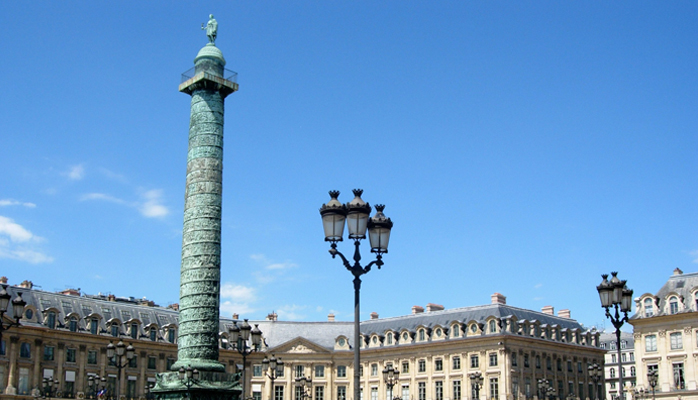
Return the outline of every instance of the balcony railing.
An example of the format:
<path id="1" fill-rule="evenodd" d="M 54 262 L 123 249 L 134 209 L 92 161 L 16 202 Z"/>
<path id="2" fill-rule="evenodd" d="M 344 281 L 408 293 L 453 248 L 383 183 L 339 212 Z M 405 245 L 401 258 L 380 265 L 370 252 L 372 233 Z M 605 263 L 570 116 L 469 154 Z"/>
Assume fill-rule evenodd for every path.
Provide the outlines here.
<path id="1" fill-rule="evenodd" d="M 237 83 L 237 72 L 227 69 L 223 69 L 223 78 L 227 80 L 232 82 Z M 196 76 L 196 67 L 193 67 L 182 74 L 180 83 L 183 83 L 192 78 Z"/>

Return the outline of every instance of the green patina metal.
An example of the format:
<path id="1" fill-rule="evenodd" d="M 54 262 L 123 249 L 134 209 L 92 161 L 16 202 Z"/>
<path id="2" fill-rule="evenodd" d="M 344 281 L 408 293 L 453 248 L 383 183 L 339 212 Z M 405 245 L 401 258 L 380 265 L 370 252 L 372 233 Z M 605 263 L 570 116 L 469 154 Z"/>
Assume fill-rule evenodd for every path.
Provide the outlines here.
<path id="1" fill-rule="evenodd" d="M 180 287 L 178 346 L 178 360 L 172 367 L 172 371 L 158 374 L 156 385 L 151 391 L 160 399 L 181 399 L 222 400 L 237 397 L 240 392 L 239 374 L 226 374 L 224 365 L 218 361 L 219 353 L 218 340 L 219 326 L 221 240 L 224 101 L 225 97 L 238 89 L 237 83 L 224 79 L 225 60 L 222 53 L 214 44 L 217 31 L 217 24 L 211 15 L 206 31 L 210 42 L 200 50 L 195 60 L 195 75 L 180 85 L 179 90 L 192 96 L 187 165 Z M 190 367 L 198 370 L 201 376 L 195 381 L 182 381 L 176 371 L 183 367 Z"/>

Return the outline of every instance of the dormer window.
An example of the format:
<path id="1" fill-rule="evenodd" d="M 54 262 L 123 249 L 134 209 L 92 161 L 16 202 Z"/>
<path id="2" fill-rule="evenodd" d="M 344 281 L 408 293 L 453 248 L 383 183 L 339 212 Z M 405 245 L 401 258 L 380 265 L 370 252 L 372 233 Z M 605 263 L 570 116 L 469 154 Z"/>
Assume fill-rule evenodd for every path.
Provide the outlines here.
<path id="1" fill-rule="evenodd" d="M 119 327 L 116 323 L 112 324 L 110 330 L 111 328 L 111 335 L 114 337 L 118 337 L 119 335 Z"/>
<path id="2" fill-rule="evenodd" d="M 151 341 L 156 341 L 157 339 L 157 329 L 153 327 L 151 327 L 149 331 L 149 336 Z"/>
<path id="3" fill-rule="evenodd" d="M 420 341 L 424 341 L 425 339 L 425 331 L 424 329 L 420 329 L 418 334 L 419 340 Z"/>
<path id="4" fill-rule="evenodd" d="M 391 333 L 389 333 L 385 336 L 387 336 L 387 343 L 388 345 L 392 345 L 393 343 L 393 334 Z"/>
<path id="5" fill-rule="evenodd" d="M 645 317 L 650 317 L 654 315 L 652 300 L 651 298 L 646 298 L 643 303 L 644 305 Z"/>
<path id="6" fill-rule="evenodd" d="M 78 321 L 76 317 L 71 317 L 69 321 L 69 330 L 72 332 L 77 332 L 78 328 Z"/>
<path id="7" fill-rule="evenodd" d="M 46 324 L 50 329 L 55 329 L 56 327 L 56 313 L 53 311 L 49 311 L 47 315 Z"/>
<path id="8" fill-rule="evenodd" d="M 173 343 L 175 342 L 175 330 L 174 328 L 170 328 L 169 330 L 168 328 L 168 342 Z"/>
<path id="9" fill-rule="evenodd" d="M 91 319 L 90 322 L 90 332 L 93 334 L 97 334 L 98 332 L 98 320 L 96 319 Z"/>
<path id="10" fill-rule="evenodd" d="M 670 311 L 669 309 L 670 314 L 674 314 L 678 313 L 678 299 L 676 296 L 672 296 L 669 300 L 669 305 Z"/>
<path id="11" fill-rule="evenodd" d="M 494 320 L 490 320 L 489 323 L 489 332 L 492 333 L 496 333 L 496 322 Z"/>
<path id="12" fill-rule="evenodd" d="M 130 335 L 132 339 L 137 339 L 138 335 L 138 324 L 136 323 L 132 323 L 131 326 L 130 331 Z"/>
<path id="13" fill-rule="evenodd" d="M 460 336 L 460 328 L 458 324 L 454 325 L 453 325 L 452 329 L 454 339 Z"/>

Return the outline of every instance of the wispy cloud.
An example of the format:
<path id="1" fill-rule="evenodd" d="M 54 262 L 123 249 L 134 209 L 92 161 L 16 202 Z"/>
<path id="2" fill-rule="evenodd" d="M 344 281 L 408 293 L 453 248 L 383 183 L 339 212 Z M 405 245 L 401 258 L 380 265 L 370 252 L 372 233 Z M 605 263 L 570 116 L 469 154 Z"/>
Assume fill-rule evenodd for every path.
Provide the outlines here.
<path id="1" fill-rule="evenodd" d="M 108 169 L 100 167 L 99 172 L 109 179 L 117 181 L 123 183 L 127 183 L 128 181 L 126 177 L 124 175 L 116 173 Z"/>
<path id="2" fill-rule="evenodd" d="M 306 308 L 306 306 L 301 306 L 293 304 L 294 305 L 285 305 L 280 308 L 276 311 L 280 319 L 291 321 L 305 319 L 306 316 L 300 312 Z"/>
<path id="3" fill-rule="evenodd" d="M 226 283 L 221 286 L 221 297 L 220 312 L 226 314 L 231 314 L 235 313 L 244 315 L 255 311 L 251 303 L 254 303 L 257 299 L 255 288 L 238 284 Z"/>
<path id="4" fill-rule="evenodd" d="M 543 297 L 534 297 L 533 300 L 535 301 L 539 301 L 543 300 Z"/>
<path id="5" fill-rule="evenodd" d="M 71 166 L 68 171 L 66 171 L 63 175 L 67 176 L 69 180 L 81 180 L 84 178 L 85 174 L 85 169 L 83 164 L 79 164 L 77 165 Z"/>
<path id="6" fill-rule="evenodd" d="M 544 285 L 541 283 L 539 283 L 533 286 L 535 287 L 533 288 L 538 289 L 540 288 Z"/>
<path id="7" fill-rule="evenodd" d="M 35 264 L 52 262 L 53 258 L 33 248 L 38 243 L 43 241 L 43 238 L 32 234 L 29 230 L 18 224 L 8 217 L 0 216 L 0 258 L 8 258 Z"/>
<path id="8" fill-rule="evenodd" d="M 162 204 L 162 190 L 157 189 L 153 189 L 148 191 L 143 194 L 144 200 L 145 201 L 140 204 L 139 209 L 142 215 L 149 218 L 158 218 L 163 217 L 169 214 L 169 209 Z"/>
<path id="9" fill-rule="evenodd" d="M 290 262 L 274 262 L 268 259 L 265 255 L 261 254 L 253 254 L 249 257 L 255 261 L 262 265 L 265 269 L 272 270 L 283 270 L 297 267 L 297 264 Z"/>
<path id="10" fill-rule="evenodd" d="M 692 250 L 694 251 L 690 251 L 689 254 L 693 259 L 693 263 L 698 263 L 698 250 Z"/>
<path id="11" fill-rule="evenodd" d="M 144 216 L 148 218 L 160 218 L 169 214 L 169 209 L 164 205 L 162 200 L 163 194 L 162 190 L 158 189 L 154 189 L 143 192 L 140 201 L 129 201 L 104 193 L 88 193 L 81 196 L 79 201 L 105 201 L 123 205 L 135 208 Z"/>
<path id="12" fill-rule="evenodd" d="M 10 199 L 0 199 L 0 207 L 5 206 L 10 206 L 19 205 L 30 208 L 35 208 L 36 204 L 28 202 L 22 202 Z"/>

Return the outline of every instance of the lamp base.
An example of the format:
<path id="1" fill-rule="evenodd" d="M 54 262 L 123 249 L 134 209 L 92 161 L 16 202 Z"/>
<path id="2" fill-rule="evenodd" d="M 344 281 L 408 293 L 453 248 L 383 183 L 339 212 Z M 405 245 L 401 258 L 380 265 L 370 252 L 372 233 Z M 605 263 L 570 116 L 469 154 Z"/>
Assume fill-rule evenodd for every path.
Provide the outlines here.
<path id="1" fill-rule="evenodd" d="M 156 399 L 171 400 L 178 400 L 182 399 L 193 400 L 226 400 L 237 399 L 242 392 L 240 381 L 240 374 L 232 374 L 221 372 L 202 371 L 198 380 L 188 382 L 180 380 L 178 372 L 170 372 L 160 373 L 156 375 L 156 385 L 150 390 Z"/>

